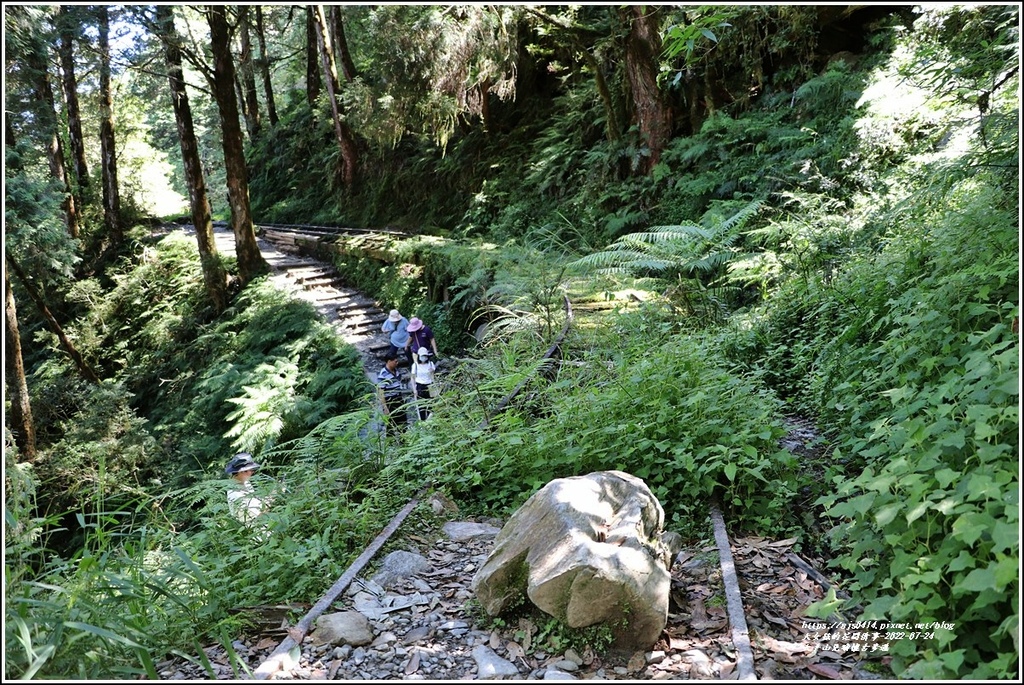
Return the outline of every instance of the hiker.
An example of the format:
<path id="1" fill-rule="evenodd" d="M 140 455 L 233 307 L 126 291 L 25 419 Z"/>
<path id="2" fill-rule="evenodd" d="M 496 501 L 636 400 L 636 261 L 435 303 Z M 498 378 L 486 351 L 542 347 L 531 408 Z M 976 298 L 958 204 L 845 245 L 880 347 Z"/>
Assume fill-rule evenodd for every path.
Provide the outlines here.
<path id="1" fill-rule="evenodd" d="M 409 321 L 407 329 L 408 337 L 405 347 L 410 359 L 411 359 L 411 350 L 417 350 L 421 348 L 427 348 L 432 351 L 434 358 L 438 356 L 437 344 L 433 332 L 430 327 L 424 324 L 422 320 L 417 317 L 413 317 Z"/>
<path id="2" fill-rule="evenodd" d="M 377 390 L 382 410 L 385 416 L 387 424 L 398 430 L 404 428 L 408 420 L 403 404 L 402 383 L 398 366 L 398 355 L 394 352 L 390 351 L 385 354 L 385 363 L 378 373 Z"/>
<path id="3" fill-rule="evenodd" d="M 256 495 L 249 478 L 262 466 L 255 462 L 251 454 L 244 452 L 239 452 L 232 457 L 225 467 L 226 474 L 232 477 L 238 484 L 226 494 L 230 511 L 235 516 L 245 525 L 252 526 L 258 517 L 265 513 L 270 503 Z"/>
<path id="4" fill-rule="evenodd" d="M 403 316 L 398 309 L 392 309 L 389 314 L 388 318 L 382 323 L 381 331 L 390 334 L 389 338 L 390 352 L 396 355 L 401 351 L 405 351 L 407 359 L 411 359 L 408 354 L 409 339 L 408 328 L 410 321 Z"/>
<path id="5" fill-rule="evenodd" d="M 411 371 L 411 376 L 418 414 L 420 421 L 424 421 L 432 415 L 429 409 L 429 398 L 436 396 L 434 381 L 434 376 L 436 368 L 435 364 L 431 359 L 430 351 L 425 346 L 418 349 Z"/>

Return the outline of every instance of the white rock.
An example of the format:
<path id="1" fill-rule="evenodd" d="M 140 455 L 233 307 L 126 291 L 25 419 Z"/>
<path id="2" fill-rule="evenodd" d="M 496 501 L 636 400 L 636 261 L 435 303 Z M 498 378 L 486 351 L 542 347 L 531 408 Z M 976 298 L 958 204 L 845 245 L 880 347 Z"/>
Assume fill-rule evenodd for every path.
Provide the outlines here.
<path id="1" fill-rule="evenodd" d="M 513 514 L 495 540 L 494 550 L 473 578 L 472 587 L 485 611 L 492 616 L 500 614 L 511 603 L 526 597 L 541 610 L 575 628 L 605 623 L 612 631 L 616 649 L 648 649 L 657 641 L 667 622 L 670 579 L 668 564 L 671 558 L 670 545 L 663 541 L 664 510 L 642 479 L 620 471 L 601 471 L 582 476 L 553 480 L 535 493 Z"/>

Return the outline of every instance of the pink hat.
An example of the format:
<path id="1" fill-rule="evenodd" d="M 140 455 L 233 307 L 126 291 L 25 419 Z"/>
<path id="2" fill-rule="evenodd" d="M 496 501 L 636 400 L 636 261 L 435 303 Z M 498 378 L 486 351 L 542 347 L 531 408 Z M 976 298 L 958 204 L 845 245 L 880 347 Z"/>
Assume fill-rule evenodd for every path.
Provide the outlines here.
<path id="1" fill-rule="evenodd" d="M 420 330 L 423 326 L 422 320 L 417 317 L 414 317 L 410 319 L 407 329 L 410 332 L 414 332 Z"/>

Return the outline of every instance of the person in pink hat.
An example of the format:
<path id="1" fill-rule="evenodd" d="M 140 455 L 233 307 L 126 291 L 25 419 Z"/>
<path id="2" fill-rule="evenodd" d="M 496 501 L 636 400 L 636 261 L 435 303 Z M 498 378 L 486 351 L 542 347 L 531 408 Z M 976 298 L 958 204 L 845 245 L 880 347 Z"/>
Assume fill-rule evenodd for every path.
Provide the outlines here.
<path id="1" fill-rule="evenodd" d="M 424 348 L 431 350 L 436 359 L 438 352 L 436 340 L 430 327 L 424 324 L 420 318 L 416 317 L 412 317 L 409 321 L 407 329 L 409 337 L 405 345 L 405 350 L 409 359 L 413 359 L 411 352 Z"/>

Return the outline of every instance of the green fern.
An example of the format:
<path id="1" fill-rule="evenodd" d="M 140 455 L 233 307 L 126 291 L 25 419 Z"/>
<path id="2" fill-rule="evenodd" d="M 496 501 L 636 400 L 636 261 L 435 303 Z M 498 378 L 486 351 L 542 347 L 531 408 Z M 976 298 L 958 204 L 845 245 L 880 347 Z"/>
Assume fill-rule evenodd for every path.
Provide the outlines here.
<path id="1" fill-rule="evenodd" d="M 708 225 L 685 224 L 670 226 L 656 226 L 646 231 L 627 234 L 603 250 L 583 257 L 571 263 L 570 267 L 583 271 L 596 270 L 601 273 L 627 273 L 638 275 L 651 272 L 669 274 L 674 271 L 690 276 L 701 274 L 713 275 L 735 257 L 738 252 L 734 246 L 741 234 L 741 228 L 763 207 L 763 200 L 754 200 L 726 219 L 712 212 L 706 214 L 703 221 Z"/>
<path id="2" fill-rule="evenodd" d="M 272 443 L 280 436 L 285 426 L 287 416 L 293 413 L 297 399 L 295 386 L 300 372 L 296 363 L 278 359 L 273 365 L 263 364 L 256 368 L 252 375 L 258 379 L 257 383 L 244 386 L 244 396 L 228 399 L 239 408 L 227 415 L 227 420 L 236 422 L 224 435 L 229 438 L 235 438 L 232 445 L 237 449 L 253 452 L 258 452 Z"/>

